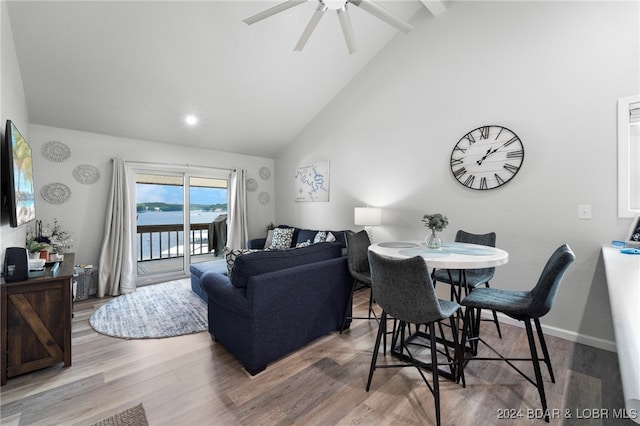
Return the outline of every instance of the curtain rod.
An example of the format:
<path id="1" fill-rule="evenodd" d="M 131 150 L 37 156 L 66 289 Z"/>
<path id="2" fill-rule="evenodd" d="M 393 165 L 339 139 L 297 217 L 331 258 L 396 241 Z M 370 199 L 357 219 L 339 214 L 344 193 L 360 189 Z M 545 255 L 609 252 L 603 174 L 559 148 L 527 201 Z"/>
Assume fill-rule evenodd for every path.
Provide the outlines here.
<path id="1" fill-rule="evenodd" d="M 213 170 L 226 171 L 230 172 L 236 170 L 236 168 L 225 168 L 219 167 L 203 166 L 186 163 L 187 164 L 169 163 L 150 162 L 136 161 L 130 161 L 124 160 L 126 164 L 137 165 L 145 165 L 160 166 L 177 167 L 196 168 L 206 169 Z M 113 158 L 110 160 L 112 161 L 115 159 Z"/>

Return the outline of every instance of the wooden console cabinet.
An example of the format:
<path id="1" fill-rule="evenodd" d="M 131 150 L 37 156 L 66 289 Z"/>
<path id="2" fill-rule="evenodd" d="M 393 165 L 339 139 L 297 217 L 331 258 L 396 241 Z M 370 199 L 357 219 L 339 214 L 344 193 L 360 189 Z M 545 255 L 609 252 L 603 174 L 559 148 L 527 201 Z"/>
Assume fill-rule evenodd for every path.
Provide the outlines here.
<path id="1" fill-rule="evenodd" d="M 1 312 L 1 385 L 5 385 L 8 378 L 64 362 L 65 367 L 71 366 L 71 349 L 72 285 L 74 266 L 74 254 L 65 254 L 64 260 L 60 265 L 55 276 L 51 276 L 51 267 L 46 268 L 45 276 L 32 278 L 25 281 L 6 283 L 3 278 L 0 282 Z"/>

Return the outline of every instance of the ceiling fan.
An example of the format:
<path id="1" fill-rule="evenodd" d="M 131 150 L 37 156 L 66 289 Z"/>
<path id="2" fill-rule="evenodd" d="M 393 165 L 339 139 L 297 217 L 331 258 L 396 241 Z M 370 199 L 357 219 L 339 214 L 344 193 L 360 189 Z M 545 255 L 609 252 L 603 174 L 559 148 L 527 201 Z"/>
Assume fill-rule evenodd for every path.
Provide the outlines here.
<path id="1" fill-rule="evenodd" d="M 351 54 L 357 51 L 356 42 L 347 6 L 351 4 L 362 9 L 378 18 L 402 32 L 406 33 L 413 29 L 411 25 L 371 0 L 318 0 L 318 5 L 307 26 L 303 32 L 294 49 L 301 52 L 324 14 L 329 9 L 336 10 L 349 53 Z M 242 21 L 249 25 L 257 22 L 306 2 L 309 0 L 288 0 L 283 3 L 277 5 Z"/>

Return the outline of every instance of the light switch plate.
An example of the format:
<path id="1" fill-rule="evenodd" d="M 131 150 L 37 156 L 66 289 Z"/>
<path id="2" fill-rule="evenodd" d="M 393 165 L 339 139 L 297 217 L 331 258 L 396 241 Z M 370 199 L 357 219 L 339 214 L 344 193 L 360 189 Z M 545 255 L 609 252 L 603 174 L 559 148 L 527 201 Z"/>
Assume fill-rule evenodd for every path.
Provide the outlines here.
<path id="1" fill-rule="evenodd" d="M 578 208 L 578 218 L 581 219 L 592 219 L 592 212 L 591 205 L 579 205 Z"/>

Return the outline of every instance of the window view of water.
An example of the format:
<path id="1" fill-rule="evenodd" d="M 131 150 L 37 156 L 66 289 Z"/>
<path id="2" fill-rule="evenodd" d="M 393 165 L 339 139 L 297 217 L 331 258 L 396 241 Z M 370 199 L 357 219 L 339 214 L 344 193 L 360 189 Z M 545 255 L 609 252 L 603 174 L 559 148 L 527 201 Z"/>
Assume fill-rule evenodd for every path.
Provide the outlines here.
<path id="1" fill-rule="evenodd" d="M 210 226 L 219 215 L 226 214 L 227 200 L 227 179 L 222 179 L 190 176 L 187 180 L 182 175 L 157 173 L 136 173 L 136 218 L 137 232 L 136 245 L 138 261 L 173 258 L 183 256 L 186 249 L 193 255 L 205 254 L 209 253 Z M 183 230 L 184 218 L 184 211 L 188 211 L 189 232 L 185 234 Z M 190 206 L 186 209 L 183 203 L 185 191 L 189 192 Z"/>
<path id="2" fill-rule="evenodd" d="M 171 224 L 179 224 L 183 223 L 183 211 L 149 211 L 147 212 L 141 212 L 137 213 L 137 225 L 148 225 Z M 190 218 L 190 223 L 211 223 L 218 215 L 227 213 L 220 211 L 216 212 L 206 211 L 191 211 Z"/>
<path id="3" fill-rule="evenodd" d="M 176 231 L 155 232 L 151 234 L 141 234 L 137 240 L 137 246 L 138 260 L 147 260 L 180 256 L 184 256 L 184 236 L 182 231 L 183 217 L 183 211 L 150 211 L 137 213 L 137 226 L 154 225 L 175 225 Z M 202 229 L 194 230 L 191 245 L 191 255 L 208 253 L 208 227 L 219 215 L 227 213 L 223 211 L 212 212 L 208 211 L 192 211 L 190 215 L 190 225 L 199 224 L 207 225 Z"/>

